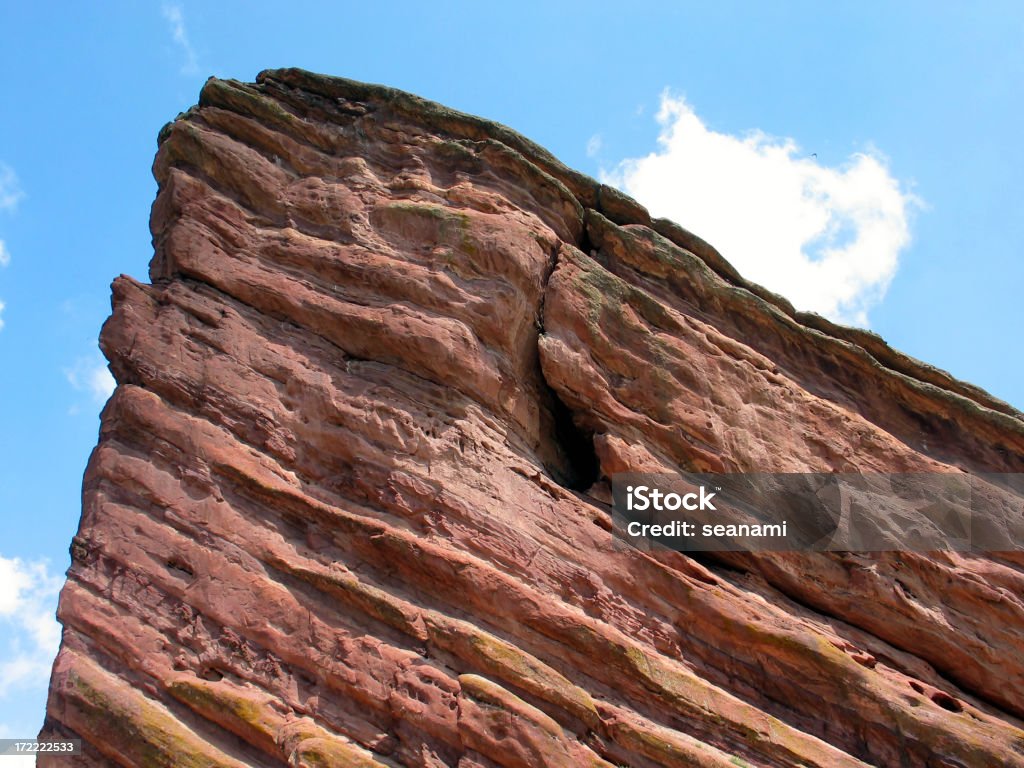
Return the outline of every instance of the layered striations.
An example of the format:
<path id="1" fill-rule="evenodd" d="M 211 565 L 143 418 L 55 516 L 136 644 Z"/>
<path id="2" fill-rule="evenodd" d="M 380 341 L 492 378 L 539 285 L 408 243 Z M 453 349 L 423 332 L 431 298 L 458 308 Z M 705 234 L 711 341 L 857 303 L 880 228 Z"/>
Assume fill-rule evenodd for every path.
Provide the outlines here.
<path id="1" fill-rule="evenodd" d="M 53 765 L 194 766 L 828 766 L 1024 766 L 1024 557 L 954 554 L 643 554 L 611 540 L 607 477 L 620 471 L 1024 472 L 1024 419 L 1008 405 L 886 347 L 878 337 L 796 312 L 783 300 L 745 281 L 705 242 L 576 172 L 510 130 L 389 89 L 292 70 L 274 70 L 250 84 L 210 79 L 195 107 L 164 128 L 157 157 L 151 285 L 119 277 L 101 343 L 117 380 L 86 475 L 82 521 L 59 611 L 65 635 L 53 672 L 44 735 L 82 738 L 86 754 Z"/>

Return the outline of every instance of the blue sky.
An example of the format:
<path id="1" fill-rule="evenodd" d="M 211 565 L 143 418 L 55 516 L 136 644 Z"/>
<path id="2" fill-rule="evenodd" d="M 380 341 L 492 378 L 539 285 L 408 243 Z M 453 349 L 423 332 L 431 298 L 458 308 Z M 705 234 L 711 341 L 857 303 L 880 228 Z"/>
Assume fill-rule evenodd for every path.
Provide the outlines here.
<path id="1" fill-rule="evenodd" d="M 1018 336 L 1024 324 L 1020 287 L 1024 278 L 1024 99 L 1024 7 L 1017 3 L 800 3 L 519 3 L 515 10 L 486 3 L 217 3 L 92 3 L 58 7 L 0 0 L 0 61 L 5 72 L 0 125 L 0 391 L 4 438 L 0 445 L 0 736 L 32 736 L 43 718 L 46 675 L 56 633 L 49 621 L 79 515 L 81 474 L 97 435 L 97 416 L 108 389 L 95 339 L 109 308 L 109 284 L 120 272 L 144 279 L 151 254 L 147 217 L 156 188 L 150 170 L 160 126 L 193 103 L 207 75 L 250 80 L 263 68 L 289 65 L 395 86 L 507 124 L 548 148 L 570 166 L 615 181 L 716 244 L 746 272 L 762 272 L 782 283 L 771 286 L 835 316 L 867 324 L 895 346 L 1024 408 L 1024 383 Z"/>

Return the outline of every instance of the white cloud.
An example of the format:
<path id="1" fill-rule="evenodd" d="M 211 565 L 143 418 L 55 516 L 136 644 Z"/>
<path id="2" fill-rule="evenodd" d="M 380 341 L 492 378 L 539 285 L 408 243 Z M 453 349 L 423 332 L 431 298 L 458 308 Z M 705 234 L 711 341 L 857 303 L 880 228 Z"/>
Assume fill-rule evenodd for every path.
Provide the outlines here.
<path id="1" fill-rule="evenodd" d="M 25 562 L 19 558 L 6 558 L 0 555 L 0 638 L 4 638 L 0 645 L 0 700 L 14 691 L 46 684 L 52 663 L 58 649 L 60 638 L 60 627 L 55 618 L 57 599 L 63 579 L 51 573 L 46 561 Z"/>
<path id="2" fill-rule="evenodd" d="M 198 71 L 198 62 L 196 53 L 190 42 L 186 29 L 182 7 L 177 4 L 164 4 L 162 9 L 163 16 L 169 25 L 173 41 L 182 51 L 184 58 L 180 71 L 183 75 L 195 75 Z"/>
<path id="3" fill-rule="evenodd" d="M 98 355 L 98 353 L 88 357 L 79 358 L 71 368 L 64 369 L 64 375 L 68 382 L 75 390 L 89 393 L 95 402 L 102 403 L 106 401 L 113 392 L 116 384 L 105 363 Z"/>
<path id="4" fill-rule="evenodd" d="M 5 308 L 5 303 L 0 299 L 0 330 L 2 330 L 4 326 L 4 322 L 2 316 L 3 312 Z"/>
<path id="5" fill-rule="evenodd" d="M 644 157 L 625 160 L 601 178 L 625 191 L 649 208 L 653 215 L 671 218 L 713 244 L 745 277 L 789 298 L 798 309 L 814 311 L 841 322 L 868 325 L 867 311 L 881 300 L 897 268 L 900 253 L 910 242 L 909 216 L 919 203 L 889 172 L 884 158 L 876 151 L 852 154 L 841 166 L 830 167 L 801 152 L 794 139 L 776 139 L 757 131 L 742 137 L 717 132 L 707 127 L 685 100 L 665 92 L 657 118 L 661 126 L 658 150 Z"/>
<path id="6" fill-rule="evenodd" d="M 89 388 L 93 396 L 97 401 L 104 402 L 111 396 L 116 386 L 116 383 L 108 368 L 104 365 L 91 371 L 89 379 Z"/>
<path id="7" fill-rule="evenodd" d="M 587 157 L 592 158 L 596 156 L 601 150 L 603 143 L 602 138 L 600 134 L 594 134 L 588 141 L 586 147 L 586 153 Z"/>
<path id="8" fill-rule="evenodd" d="M 5 242 L 2 240 L 0 240 L 0 267 L 7 267 L 10 262 L 10 253 L 6 246 Z"/>
<path id="9" fill-rule="evenodd" d="M 23 193 L 16 175 L 13 170 L 5 164 L 0 163 L 0 210 L 13 209 L 23 196 Z"/>

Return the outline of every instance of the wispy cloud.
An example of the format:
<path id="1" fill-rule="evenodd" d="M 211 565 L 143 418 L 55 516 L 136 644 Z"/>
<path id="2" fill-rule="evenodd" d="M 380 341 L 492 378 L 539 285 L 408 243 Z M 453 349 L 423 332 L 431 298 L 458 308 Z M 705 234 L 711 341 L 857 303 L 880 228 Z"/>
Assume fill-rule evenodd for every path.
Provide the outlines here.
<path id="1" fill-rule="evenodd" d="M 586 147 L 586 154 L 588 158 L 595 158 L 601 150 L 603 145 L 603 141 L 600 134 L 594 134 L 588 141 Z"/>
<path id="2" fill-rule="evenodd" d="M 15 208 L 20 199 L 23 197 L 23 192 L 20 186 L 17 176 L 12 168 L 3 163 L 0 163 L 0 210 L 9 210 Z"/>
<path id="3" fill-rule="evenodd" d="M 180 70 L 182 75 L 193 75 L 198 73 L 198 64 L 197 55 L 190 41 L 185 24 L 184 15 L 181 5 L 177 4 L 163 4 L 162 13 L 169 26 L 173 41 L 181 51 L 184 57 Z"/>
<path id="4" fill-rule="evenodd" d="M 4 321 L 2 315 L 4 310 L 6 306 L 4 302 L 0 299 L 0 330 L 3 330 L 4 326 Z"/>
<path id="5" fill-rule="evenodd" d="M 3 639 L 0 643 L 0 699 L 34 686 L 45 685 L 60 642 L 60 627 L 55 618 L 57 598 L 63 579 L 51 572 L 46 561 L 27 562 L 17 558 L 7 558 L 0 555 L 0 635 Z"/>
<path id="6" fill-rule="evenodd" d="M 67 381 L 76 391 L 87 392 L 96 403 L 104 403 L 114 391 L 116 384 L 103 359 L 97 354 L 87 357 L 79 358 L 72 367 L 64 369 L 64 374 Z"/>
<path id="7" fill-rule="evenodd" d="M 657 119 L 661 127 L 658 150 L 644 157 L 625 160 L 601 177 L 628 192 L 657 215 L 671 218 L 712 243 L 746 277 L 788 297 L 799 309 L 815 311 L 841 322 L 868 325 L 868 311 L 881 300 L 898 267 L 899 254 L 910 242 L 909 217 L 920 202 L 890 174 L 885 158 L 875 151 L 853 154 L 838 166 L 828 166 L 802 151 L 793 139 L 776 139 L 756 131 L 741 137 L 710 130 L 684 98 L 664 93 Z"/>

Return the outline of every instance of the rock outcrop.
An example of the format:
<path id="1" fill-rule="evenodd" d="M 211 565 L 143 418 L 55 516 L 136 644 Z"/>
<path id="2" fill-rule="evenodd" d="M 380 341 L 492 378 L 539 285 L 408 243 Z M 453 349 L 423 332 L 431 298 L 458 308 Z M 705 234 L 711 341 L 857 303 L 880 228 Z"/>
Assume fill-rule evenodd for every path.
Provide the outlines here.
<path id="1" fill-rule="evenodd" d="M 895 351 L 869 332 L 838 327 L 744 281 L 708 243 L 575 171 L 509 129 L 394 90 L 287 69 L 263 72 L 254 84 L 210 79 L 196 106 L 161 131 L 156 166 L 151 284 L 118 277 L 101 344 L 117 380 L 85 478 L 82 518 L 58 612 L 65 632 L 53 673 L 43 737 L 81 737 L 85 754 L 39 764 L 151 766 L 508 766 L 1024 766 L 1024 556 L 957 553 L 644 553 L 616 544 L 610 532 L 608 477 L 622 471 L 1024 472 L 1024 420 L 1011 406 Z"/>

